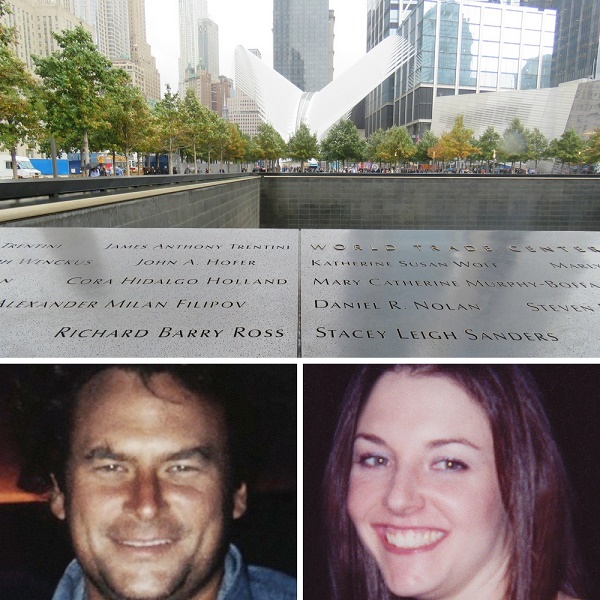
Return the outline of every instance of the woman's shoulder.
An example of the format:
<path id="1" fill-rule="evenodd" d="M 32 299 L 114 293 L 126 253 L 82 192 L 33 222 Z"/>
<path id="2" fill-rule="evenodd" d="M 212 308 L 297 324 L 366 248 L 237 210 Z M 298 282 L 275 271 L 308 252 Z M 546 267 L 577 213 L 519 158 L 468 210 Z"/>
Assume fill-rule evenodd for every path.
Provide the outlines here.
<path id="1" fill-rule="evenodd" d="M 562 592 L 559 592 L 559 593 L 556 598 L 556 600 L 579 600 L 574 597 L 569 595 Z"/>

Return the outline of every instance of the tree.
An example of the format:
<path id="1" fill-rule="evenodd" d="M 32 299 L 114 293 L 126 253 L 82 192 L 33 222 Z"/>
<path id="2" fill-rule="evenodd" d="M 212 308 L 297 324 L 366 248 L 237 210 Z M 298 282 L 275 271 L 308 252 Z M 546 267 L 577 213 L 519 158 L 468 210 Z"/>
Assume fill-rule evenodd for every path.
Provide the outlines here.
<path id="1" fill-rule="evenodd" d="M 500 154 L 503 159 L 511 162 L 513 173 L 515 162 L 521 162 L 528 159 L 528 148 L 527 144 L 528 140 L 527 132 L 524 126 L 519 119 L 515 117 L 504 132 L 502 138 L 500 146 Z"/>
<path id="2" fill-rule="evenodd" d="M 63 149 L 78 148 L 83 150 L 82 163 L 89 163 L 89 133 L 106 124 L 103 112 L 103 97 L 113 80 L 110 72 L 112 67 L 110 61 L 97 50 L 90 35 L 81 25 L 72 30 L 53 34 L 59 46 L 60 50 L 47 57 L 33 57 L 37 73 L 42 79 L 44 90 L 43 98 L 46 110 L 47 129 L 60 140 Z"/>
<path id="3" fill-rule="evenodd" d="M 528 158 L 535 161 L 535 168 L 537 169 L 539 160 L 545 158 L 547 154 L 549 146 L 549 142 L 545 135 L 536 127 L 531 131 L 526 129 L 526 134 L 528 154 Z"/>
<path id="4" fill-rule="evenodd" d="M 424 132 L 421 138 L 417 143 L 414 158 L 420 162 L 428 162 L 432 158 L 429 154 L 429 150 L 438 144 L 438 138 L 430 129 Z"/>
<path id="5" fill-rule="evenodd" d="M 315 157 L 318 155 L 318 146 L 317 135 L 311 133 L 307 125 L 303 121 L 298 129 L 290 138 L 287 145 L 288 153 L 291 158 L 301 161 L 301 171 L 304 172 L 304 165 L 305 161 Z"/>
<path id="6" fill-rule="evenodd" d="M 468 128 L 464 126 L 464 119 L 463 115 L 458 115 L 455 119 L 454 126 L 450 132 L 441 135 L 440 143 L 444 148 L 443 155 L 460 160 L 465 159 L 479 150 L 473 144 L 473 138 L 474 130 Z"/>
<path id="7" fill-rule="evenodd" d="M 477 146 L 479 150 L 478 154 L 480 159 L 486 161 L 488 172 L 490 169 L 490 161 L 495 160 L 497 154 L 499 150 L 501 142 L 501 135 L 490 125 L 482 134 L 477 142 Z"/>
<path id="8" fill-rule="evenodd" d="M 150 110 L 146 101 L 137 87 L 133 86 L 128 75 L 123 70 L 114 70 L 115 84 L 110 87 L 104 99 L 104 112 L 108 120 L 107 125 L 100 133 L 103 147 L 113 150 L 113 156 L 116 150 L 122 151 L 126 158 L 126 175 L 130 175 L 129 166 L 129 153 L 134 149 L 139 149 L 143 144 L 143 140 L 147 133 L 147 127 L 150 120 Z"/>
<path id="9" fill-rule="evenodd" d="M 255 139 L 257 153 L 260 159 L 270 160 L 272 168 L 274 161 L 285 156 L 286 152 L 286 145 L 283 139 L 273 126 L 267 123 L 261 123 L 259 127 L 258 133 Z"/>
<path id="10" fill-rule="evenodd" d="M 173 154 L 181 147 L 185 145 L 183 142 L 184 134 L 184 117 L 180 99 L 177 93 L 173 94 L 169 85 L 167 84 L 165 93 L 161 101 L 156 104 L 154 111 L 160 150 L 166 150 L 168 154 L 168 171 L 171 175 L 173 171 Z"/>
<path id="11" fill-rule="evenodd" d="M 40 91 L 33 78 L 27 71 L 24 63 L 14 55 L 9 45 L 0 45 L 0 98 L 0 148 L 5 148 L 11 152 L 13 171 L 13 177 L 17 179 L 17 146 L 24 143 L 33 141 L 42 131 L 41 119 L 43 112 L 43 106 L 39 100 Z"/>
<path id="12" fill-rule="evenodd" d="M 254 163 L 261 159 L 260 152 L 256 138 L 245 135 L 243 136 L 246 140 L 246 145 L 244 159 L 245 163 Z"/>
<path id="13" fill-rule="evenodd" d="M 366 157 L 374 162 L 381 162 L 382 160 L 381 150 L 383 149 L 383 143 L 385 138 L 385 134 L 384 129 L 380 128 L 372 133 L 369 137 L 366 144 Z"/>
<path id="14" fill-rule="evenodd" d="M 224 156 L 227 162 L 234 162 L 243 160 L 246 154 L 246 148 L 248 144 L 248 138 L 242 134 L 238 125 L 231 122 L 226 122 L 226 126 L 229 132 L 227 142 L 225 147 Z"/>
<path id="15" fill-rule="evenodd" d="M 213 142 L 214 146 L 219 152 L 219 159 L 222 168 L 230 138 L 231 132 L 228 122 L 221 118 L 215 113 L 213 113 L 215 120 L 213 131 Z"/>
<path id="16" fill-rule="evenodd" d="M 0 47 L 7 47 L 16 42 L 16 36 L 14 28 L 8 27 L 2 23 L 0 23 Z M 0 18 L 7 14 L 12 14 L 12 11 L 10 9 L 6 0 L 0 0 Z"/>
<path id="17" fill-rule="evenodd" d="M 403 162 L 411 158 L 416 153 L 416 148 L 405 127 L 393 126 L 385 132 L 381 150 L 382 156 L 386 162 L 391 163 L 397 166 L 399 160 Z"/>
<path id="18" fill-rule="evenodd" d="M 195 93 L 192 89 L 188 89 L 182 105 L 183 115 L 183 130 L 184 144 L 186 148 L 186 154 L 193 160 L 194 166 L 194 172 L 197 173 L 197 167 L 198 153 L 201 147 L 208 155 L 208 162 L 210 165 L 210 150 L 212 146 L 216 121 L 216 115 L 205 106 L 200 103 Z"/>
<path id="19" fill-rule="evenodd" d="M 443 162 L 446 162 L 454 159 L 455 157 L 453 148 L 447 146 L 444 142 L 444 135 L 448 134 L 442 134 L 442 136 L 437 144 L 433 146 L 428 149 L 428 156 L 434 161 L 439 160 Z"/>
<path id="20" fill-rule="evenodd" d="M 564 166 L 566 162 L 569 166 L 569 171 L 572 164 L 580 164 L 585 159 L 587 146 L 581 137 L 577 134 L 572 127 L 562 134 L 559 139 L 552 140 L 548 150 L 549 155 L 559 159 Z"/>
<path id="21" fill-rule="evenodd" d="M 367 149 L 366 141 L 360 138 L 356 125 L 347 119 L 342 119 L 329 130 L 321 145 L 322 154 L 326 161 L 342 161 L 344 164 L 346 160 L 362 160 L 365 158 Z"/>
<path id="22" fill-rule="evenodd" d="M 600 128 L 596 128 L 592 133 L 589 138 L 587 143 L 586 156 L 586 161 L 590 163 L 595 163 L 600 162 Z"/>

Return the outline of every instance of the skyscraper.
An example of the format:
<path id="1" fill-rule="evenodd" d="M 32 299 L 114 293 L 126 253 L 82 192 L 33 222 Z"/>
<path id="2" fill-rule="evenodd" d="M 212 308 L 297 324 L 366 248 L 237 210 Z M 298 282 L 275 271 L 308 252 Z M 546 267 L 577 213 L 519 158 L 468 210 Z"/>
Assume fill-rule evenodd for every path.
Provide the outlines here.
<path id="1" fill-rule="evenodd" d="M 145 5 L 145 0 L 129 0 L 128 2 L 131 57 L 131 62 L 135 65 L 140 68 L 143 74 L 143 84 L 140 86 L 145 97 L 150 100 L 160 100 L 161 96 L 160 83 L 160 76 L 156 66 L 156 59 L 151 53 L 151 46 L 147 43 L 146 32 Z"/>
<path id="2" fill-rule="evenodd" d="M 598 78 L 600 74 L 598 66 L 600 55 L 599 41 L 600 37 L 600 3 L 596 0 L 556 0 L 557 8 L 557 33 L 555 43 L 555 52 L 552 65 L 552 86 L 565 82 L 583 78 Z"/>
<path id="3" fill-rule="evenodd" d="M 179 72 L 179 94 L 184 95 L 184 82 L 190 75 L 195 73 L 199 60 L 199 30 L 202 19 L 208 19 L 208 13 L 207 0 L 179 0 L 179 21 L 180 43 Z"/>
<path id="4" fill-rule="evenodd" d="M 73 14 L 73 5 L 71 0 L 55 0 L 51 2 L 42 2 L 38 0 L 11 0 L 9 6 L 12 12 L 6 13 L 0 19 L 3 24 L 16 28 L 18 44 L 14 48 L 16 56 L 24 62 L 30 71 L 34 71 L 33 55 L 44 57 L 60 49 L 52 34 L 61 32 L 66 29 L 70 30 L 81 24 L 79 19 Z M 91 35 L 93 27 L 85 23 L 84 27 Z"/>
<path id="5" fill-rule="evenodd" d="M 302 2 L 295 0 L 273 0 L 273 47 L 274 69 L 302 90 L 308 92 L 315 92 L 325 87 L 332 77 L 331 69 L 332 57 L 330 39 L 333 34 L 333 15 L 330 16 L 328 0 L 306 0 Z"/>
<path id="6" fill-rule="evenodd" d="M 198 55 L 197 66 L 206 71 L 215 78 L 218 78 L 220 70 L 219 65 L 219 37 L 218 26 L 212 19 L 204 18 L 199 20 L 198 29 Z"/>
<path id="7" fill-rule="evenodd" d="M 93 35 L 96 45 L 101 53 L 108 58 L 110 58 L 110 52 L 108 42 L 107 0 L 73 0 L 73 11 L 75 15 L 93 27 Z"/>
<path id="8" fill-rule="evenodd" d="M 127 71 L 134 85 L 138 86 L 147 100 L 160 101 L 160 79 L 155 60 L 151 53 L 151 48 L 146 39 L 145 12 L 145 0 L 73 0 L 73 10 L 77 16 L 94 27 L 94 38 L 100 52 L 112 61 L 114 65 Z"/>
<path id="9" fill-rule="evenodd" d="M 369 96 L 366 107 L 366 129 L 368 135 L 380 127 L 385 129 L 393 125 L 404 125 L 415 139 L 429 129 L 436 97 L 464 95 L 490 91 L 539 89 L 550 86 L 550 67 L 552 60 L 556 14 L 555 10 L 541 10 L 532 3 L 522 6 L 508 2 L 472 0 L 418 0 L 399 23 L 397 32 L 415 46 L 416 58 L 403 66 L 391 79 Z M 390 18 L 397 13 L 397 3 L 390 0 L 370 0 L 370 8 L 385 16 L 388 11 Z M 389 36 L 397 31 L 391 26 Z M 377 19 L 368 21 L 377 25 Z"/>

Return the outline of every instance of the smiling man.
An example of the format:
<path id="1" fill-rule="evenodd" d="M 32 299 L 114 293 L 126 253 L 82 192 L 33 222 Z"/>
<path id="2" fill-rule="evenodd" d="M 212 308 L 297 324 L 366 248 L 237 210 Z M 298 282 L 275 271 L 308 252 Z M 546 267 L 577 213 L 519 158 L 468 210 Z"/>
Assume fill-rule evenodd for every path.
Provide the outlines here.
<path id="1" fill-rule="evenodd" d="M 96 369 L 74 383 L 64 402 L 62 446 L 59 442 L 53 468 L 50 504 L 53 513 L 68 523 L 76 559 L 68 566 L 52 600 L 291 600 L 296 598 L 296 581 L 278 572 L 260 567 L 246 566 L 237 548 L 229 543 L 231 524 L 246 511 L 247 487 L 236 462 L 241 450 L 236 435 L 236 421 L 229 404 L 197 370 L 160 365 L 155 368 L 140 366 L 107 366 Z"/>

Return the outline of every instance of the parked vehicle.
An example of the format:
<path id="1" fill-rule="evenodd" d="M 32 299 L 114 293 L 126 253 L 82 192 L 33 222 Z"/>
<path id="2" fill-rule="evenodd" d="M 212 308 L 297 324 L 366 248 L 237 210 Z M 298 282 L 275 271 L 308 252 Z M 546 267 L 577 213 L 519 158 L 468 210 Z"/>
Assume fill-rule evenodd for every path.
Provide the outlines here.
<path id="1" fill-rule="evenodd" d="M 29 158 L 21 156 L 17 156 L 17 174 L 19 179 L 30 178 L 37 178 L 41 177 L 41 172 L 33 166 Z M 12 158 L 10 154 L 0 154 L 0 178 L 13 178 L 13 171 Z"/>

